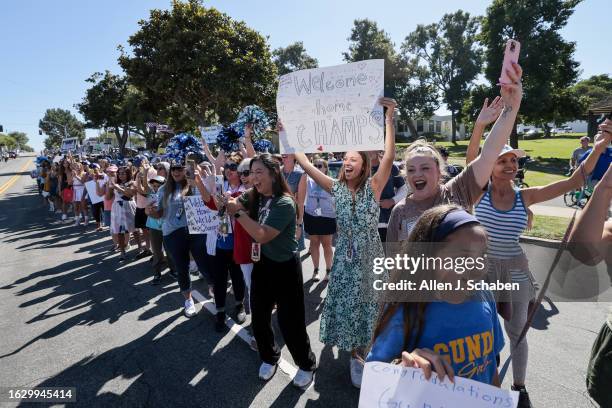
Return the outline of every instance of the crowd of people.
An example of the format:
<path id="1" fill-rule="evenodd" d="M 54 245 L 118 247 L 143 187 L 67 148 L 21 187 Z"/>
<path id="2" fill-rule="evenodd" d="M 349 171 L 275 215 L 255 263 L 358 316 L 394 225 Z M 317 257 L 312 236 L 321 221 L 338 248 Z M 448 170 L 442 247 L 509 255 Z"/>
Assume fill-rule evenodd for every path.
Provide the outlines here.
<path id="1" fill-rule="evenodd" d="M 320 342 L 351 353 L 349 371 L 352 384 L 360 388 L 365 361 L 395 361 L 452 379 L 456 375 L 499 386 L 499 354 L 504 345 L 501 317 L 513 359 L 513 389 L 520 392 L 519 408 L 531 406 L 525 383 L 528 360 L 527 338 L 519 338 L 538 288 L 518 238 L 529 225 L 528 207 L 580 187 L 599 163 L 612 138 L 612 119 L 602 123 L 593 148 L 567 179 L 544 186 L 519 189 L 512 184 L 524 151 L 507 146 L 522 100 L 521 69 L 516 63 L 507 73 L 513 83 L 501 85 L 500 97 L 485 102 L 475 125 L 464 170 L 449 175 L 445 156 L 434 146 L 420 139 L 408 147 L 403 158 L 404 175 L 395 164 L 394 99 L 380 98 L 385 111 L 385 146 L 382 152 L 345 151 L 337 179 L 330 174 L 326 155 L 256 153 L 251 142 L 251 127 L 246 126 L 244 144 L 239 151 L 213 153 L 206 145 L 201 153 L 167 161 L 139 156 L 126 162 L 100 158 L 90 161 L 68 154 L 58 160 L 40 160 L 36 178 L 49 211 L 61 213 L 62 221 L 72 217 L 75 225 L 89 225 L 90 213 L 98 231 L 110 230 L 111 250 L 119 252 L 121 261 L 127 261 L 132 242 L 136 248 L 135 258 L 151 257 L 152 284 L 160 284 L 166 266 L 184 298 L 184 313 L 188 318 L 198 314 L 192 295 L 192 271 L 204 276 L 217 309 L 215 329 L 221 332 L 226 328 L 228 277 L 234 294 L 233 320 L 242 325 L 251 314 L 252 348 L 258 351 L 261 361 L 259 377 L 268 381 L 276 372 L 281 353 L 274 339 L 271 316 L 276 313 L 283 340 L 299 369 L 292 384 L 305 390 L 314 380 L 317 363 L 306 328 L 301 251 L 307 234 L 314 270 L 311 280 L 329 282 L 320 322 Z M 489 291 L 478 292 L 475 302 L 461 300 L 390 302 L 372 289 L 376 276 L 373 272 L 373 259 L 410 251 L 411 245 L 430 242 L 454 249 L 466 242 L 508 272 L 506 279 L 521 287 L 508 299 L 495 299 Z M 596 192 L 602 198 L 586 207 L 573 232 L 576 242 L 591 242 L 602 258 L 612 253 L 602 242 L 612 242 L 612 226 L 604 222 L 612 188 L 612 171 L 608 168 Z M 207 207 L 218 212 L 219 228 L 214 234 L 189 233 L 184 201 L 187 196 L 199 196 Z M 601 398 L 605 372 L 600 363 L 591 369 L 589 390 Z M 612 347 L 612 328 L 604 325 L 598 347 Z M 486 127 L 494 123 L 483 145 L 478 146 Z M 85 185 L 93 181 L 99 202 Z M 490 343 L 473 345 L 488 338 Z"/>

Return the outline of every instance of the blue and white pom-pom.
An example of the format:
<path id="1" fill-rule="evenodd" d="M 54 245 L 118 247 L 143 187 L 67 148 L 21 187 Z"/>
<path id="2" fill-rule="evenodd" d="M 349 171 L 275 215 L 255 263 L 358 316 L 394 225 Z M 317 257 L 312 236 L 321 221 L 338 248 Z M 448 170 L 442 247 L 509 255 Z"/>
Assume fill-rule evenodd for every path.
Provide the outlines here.
<path id="1" fill-rule="evenodd" d="M 266 139 L 257 139 L 257 140 L 253 142 L 253 147 L 256 152 L 270 152 L 272 149 L 273 145 L 271 141 Z"/>
<path id="2" fill-rule="evenodd" d="M 253 126 L 253 137 L 261 137 L 266 131 L 270 125 L 270 120 L 264 111 L 258 105 L 248 105 L 240 113 L 236 121 L 231 125 L 237 130 L 240 135 L 244 135 L 245 127 L 250 122 Z"/>
<path id="3" fill-rule="evenodd" d="M 183 162 L 189 153 L 199 153 L 202 151 L 203 147 L 200 141 L 193 135 L 186 133 L 180 133 L 170 139 L 166 148 L 166 154 L 172 161 Z"/>
<path id="4" fill-rule="evenodd" d="M 226 152 L 230 152 L 239 151 L 240 147 L 239 141 L 240 135 L 236 129 L 231 125 L 222 129 L 217 137 L 217 145 Z"/>

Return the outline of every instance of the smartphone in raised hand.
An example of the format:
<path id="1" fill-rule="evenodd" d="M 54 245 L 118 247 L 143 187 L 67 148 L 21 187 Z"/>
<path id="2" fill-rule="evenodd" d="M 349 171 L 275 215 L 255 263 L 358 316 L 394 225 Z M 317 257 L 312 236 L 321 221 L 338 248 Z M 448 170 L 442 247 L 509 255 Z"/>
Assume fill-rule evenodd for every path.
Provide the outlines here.
<path id="1" fill-rule="evenodd" d="M 195 161 L 191 159 L 187 159 L 186 162 L 185 178 L 192 180 L 195 179 Z"/>
<path id="2" fill-rule="evenodd" d="M 499 80 L 499 84 L 511 84 L 512 82 L 507 73 L 507 70 L 514 70 L 512 63 L 518 63 L 518 59 L 520 51 L 521 46 L 519 42 L 515 40 L 511 39 L 507 41 L 504 53 L 504 57 L 503 61 L 501 74 Z"/>

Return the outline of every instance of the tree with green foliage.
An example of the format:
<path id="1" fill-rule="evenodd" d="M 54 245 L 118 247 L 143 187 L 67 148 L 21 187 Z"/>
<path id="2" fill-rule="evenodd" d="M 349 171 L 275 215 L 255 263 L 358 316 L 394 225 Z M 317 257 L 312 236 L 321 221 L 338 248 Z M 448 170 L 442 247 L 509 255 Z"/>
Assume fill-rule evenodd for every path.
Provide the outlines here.
<path id="1" fill-rule="evenodd" d="M 17 131 L 13 131 L 8 134 L 8 136 L 12 137 L 16 142 L 20 148 L 20 149 L 25 150 L 30 146 L 27 146 L 29 139 L 26 133 Z"/>
<path id="2" fill-rule="evenodd" d="M 464 101 L 468 97 L 472 83 L 480 72 L 482 65 L 482 51 L 476 42 L 479 26 L 479 18 L 471 17 L 469 13 L 459 10 L 451 14 L 445 14 L 439 22 L 427 25 L 418 25 L 415 31 L 407 36 L 402 46 L 402 50 L 405 59 L 409 60 L 426 72 L 424 76 L 436 91 L 451 113 L 452 129 L 452 141 L 456 142 L 456 134 L 457 124 Z"/>
<path id="3" fill-rule="evenodd" d="M 547 124 L 552 122 L 559 123 L 574 119 L 584 112 L 586 100 L 580 97 L 571 86 L 576 83 L 579 73 L 579 63 L 574 60 L 575 43 L 564 40 L 560 32 L 566 25 L 576 6 L 582 0 L 494 0 L 488 8 L 482 26 L 481 41 L 486 48 L 485 55 L 486 64 L 485 75 L 491 87 L 495 87 L 500 77 L 505 45 L 508 39 L 518 40 L 521 44 L 519 63 L 523 69 L 523 82 L 524 94 L 517 122 L 521 121 L 543 126 L 547 135 L 551 131 Z M 509 141 L 514 148 L 518 147 L 518 139 L 515 128 Z"/>
<path id="4" fill-rule="evenodd" d="M 11 150 L 15 149 L 17 146 L 17 141 L 12 137 L 6 134 L 2 133 L 0 133 L 0 151 Z"/>
<path id="5" fill-rule="evenodd" d="M 124 152 L 130 133 L 136 133 L 144 137 L 153 150 L 161 143 L 154 129 L 147 129 L 145 123 L 154 120 L 154 115 L 151 111 L 154 107 L 143 94 L 135 87 L 129 84 L 124 76 L 115 75 L 107 71 L 103 73 L 95 73 L 85 81 L 93 84 L 87 91 L 83 101 L 75 106 L 87 121 L 86 126 L 90 128 L 103 128 L 113 132 L 117 140 L 120 151 Z"/>
<path id="6" fill-rule="evenodd" d="M 349 43 L 349 51 L 343 53 L 344 61 L 353 62 L 370 59 L 385 59 L 385 95 L 397 99 L 400 118 L 410 129 L 412 135 L 416 137 L 417 133 L 413 118 L 431 116 L 438 106 L 435 90 L 427 82 L 427 72 L 412 62 L 404 59 L 395 51 L 394 45 L 389 36 L 384 30 L 378 28 L 377 23 L 368 19 L 354 20 L 354 26 L 348 39 Z"/>
<path id="7" fill-rule="evenodd" d="M 272 54 L 274 64 L 276 65 L 279 76 L 287 74 L 298 70 L 314 68 L 318 68 L 318 60 L 307 54 L 303 44 L 303 42 L 296 42 L 284 48 L 281 47 L 274 50 Z"/>
<path id="8" fill-rule="evenodd" d="M 178 1 L 174 0 L 170 10 L 151 10 L 149 18 L 139 22 L 140 29 L 127 40 L 132 49 L 129 54 L 121 47 L 120 64 L 127 74 L 129 83 L 134 85 L 148 97 L 152 95 L 166 102 L 173 112 L 187 114 L 197 125 L 204 125 L 220 121 L 226 123 L 235 120 L 237 114 L 245 105 L 257 104 L 267 110 L 275 110 L 275 99 L 277 74 L 266 39 L 256 31 L 213 8 L 205 8 L 199 0 Z"/>
<path id="9" fill-rule="evenodd" d="M 44 116 L 39 122 L 39 127 L 47 136 L 44 142 L 46 149 L 60 148 L 62 139 L 66 137 L 77 137 L 81 142 L 85 136 L 85 126 L 77 117 L 68 110 L 57 108 L 52 109 L 47 109 Z"/>
<path id="10" fill-rule="evenodd" d="M 607 74 L 603 74 L 601 75 L 594 75 L 587 79 L 580 81 L 573 86 L 573 91 L 577 94 L 586 97 L 589 105 L 592 105 L 612 97 L 612 78 Z"/>

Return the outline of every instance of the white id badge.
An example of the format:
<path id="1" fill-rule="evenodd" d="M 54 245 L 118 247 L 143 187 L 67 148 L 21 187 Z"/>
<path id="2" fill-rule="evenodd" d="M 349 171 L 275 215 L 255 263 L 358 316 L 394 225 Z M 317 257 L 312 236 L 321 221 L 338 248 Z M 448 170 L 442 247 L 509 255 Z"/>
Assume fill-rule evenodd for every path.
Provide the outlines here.
<path id="1" fill-rule="evenodd" d="M 261 244 L 256 242 L 254 242 L 252 243 L 251 254 L 251 258 L 253 262 L 258 262 L 260 259 Z"/>
<path id="2" fill-rule="evenodd" d="M 320 216 L 322 215 L 322 211 L 321 208 L 316 208 L 315 211 L 314 210 L 316 216 Z"/>

